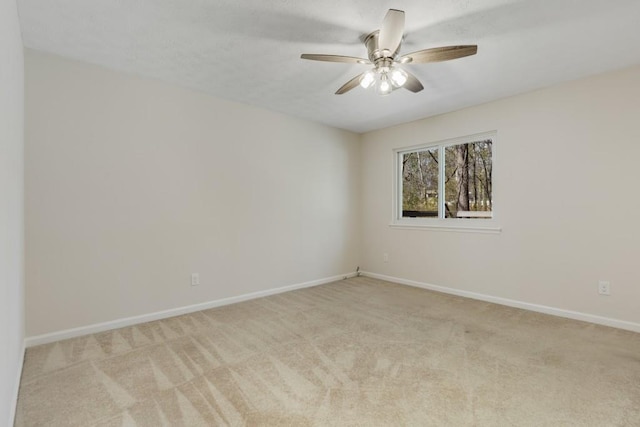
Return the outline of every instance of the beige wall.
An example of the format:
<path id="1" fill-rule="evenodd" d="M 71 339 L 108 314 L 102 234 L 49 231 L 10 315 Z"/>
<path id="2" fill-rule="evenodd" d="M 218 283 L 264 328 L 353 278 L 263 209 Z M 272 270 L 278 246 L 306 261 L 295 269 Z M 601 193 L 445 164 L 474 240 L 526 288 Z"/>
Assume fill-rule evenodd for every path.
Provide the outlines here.
<path id="1" fill-rule="evenodd" d="M 362 155 L 363 209 L 364 214 L 361 264 L 365 270 L 384 275 L 488 295 L 632 322 L 640 323 L 640 275 L 637 268 L 640 255 L 640 199 L 638 195 L 638 166 L 640 159 L 640 66 L 610 73 L 363 135 Z M 396 229 L 390 228 L 392 195 L 392 149 L 491 130 L 498 130 L 495 152 L 495 212 L 504 231 L 496 235 Z M 597 295 L 598 279 L 609 279 L 612 284 L 612 296 L 604 297 Z M 382 262 L 384 252 L 389 253 L 389 263 Z"/>
<path id="2" fill-rule="evenodd" d="M 179 88 L 28 50 L 26 54 L 26 261 L 27 335 L 31 336 L 291 285 L 355 271 L 359 248 L 359 139 L 358 135 Z M 190 287 L 191 272 L 200 273 L 201 286 Z"/>
<path id="3" fill-rule="evenodd" d="M 24 328 L 23 274 L 23 197 L 24 191 L 23 182 L 24 70 L 23 49 L 15 0 L 0 0 L 0 425 L 13 425 L 14 406 L 17 395 L 19 374 L 22 363 Z"/>

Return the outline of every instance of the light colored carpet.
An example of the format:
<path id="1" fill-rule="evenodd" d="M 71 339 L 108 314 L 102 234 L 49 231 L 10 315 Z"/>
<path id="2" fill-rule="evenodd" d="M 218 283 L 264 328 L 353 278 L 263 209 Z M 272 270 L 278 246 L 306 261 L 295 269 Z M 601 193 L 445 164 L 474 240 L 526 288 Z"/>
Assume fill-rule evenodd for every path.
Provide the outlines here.
<path id="1" fill-rule="evenodd" d="M 31 348 L 27 351 L 19 398 L 16 426 L 147 426 L 278 425 L 541 426 L 640 426 L 640 334 L 563 319 L 361 277 L 177 317 Z"/>

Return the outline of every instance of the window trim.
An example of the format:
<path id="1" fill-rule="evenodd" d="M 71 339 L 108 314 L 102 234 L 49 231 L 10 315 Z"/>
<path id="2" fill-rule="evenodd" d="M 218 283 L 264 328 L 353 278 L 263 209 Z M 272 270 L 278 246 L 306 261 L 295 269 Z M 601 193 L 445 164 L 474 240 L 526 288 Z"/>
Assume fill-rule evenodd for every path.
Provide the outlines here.
<path id="1" fill-rule="evenodd" d="M 442 231 L 487 233 L 499 233 L 503 230 L 498 223 L 495 209 L 496 195 L 496 151 L 497 131 L 493 130 L 459 137 L 429 142 L 421 144 L 393 149 L 393 188 L 392 219 L 389 226 L 393 228 L 406 229 L 418 229 Z M 438 218 L 410 218 L 402 217 L 402 155 L 409 152 L 413 152 L 438 147 L 439 164 L 444 164 L 444 147 L 474 142 L 485 139 L 492 139 L 492 162 L 493 166 L 492 173 L 492 219 Z M 440 205 L 444 192 L 444 168 L 439 168 L 438 192 Z"/>

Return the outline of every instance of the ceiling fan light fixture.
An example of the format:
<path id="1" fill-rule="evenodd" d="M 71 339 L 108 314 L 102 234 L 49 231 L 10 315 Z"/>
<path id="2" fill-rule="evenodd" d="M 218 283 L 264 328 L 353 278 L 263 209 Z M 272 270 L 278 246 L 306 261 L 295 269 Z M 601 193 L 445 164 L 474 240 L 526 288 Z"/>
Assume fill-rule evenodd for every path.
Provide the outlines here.
<path id="1" fill-rule="evenodd" d="M 370 87 L 375 81 L 375 73 L 371 70 L 362 75 L 362 76 L 359 83 L 362 88 L 366 89 Z"/>
<path id="2" fill-rule="evenodd" d="M 363 40 L 368 54 L 368 59 L 341 55 L 315 54 L 302 54 L 300 58 L 311 60 L 344 63 L 354 63 L 368 65 L 373 65 L 373 68 L 352 78 L 338 89 L 335 93 L 340 95 L 352 90 L 358 86 L 367 89 L 373 86 L 378 94 L 387 95 L 398 88 L 403 88 L 413 93 L 417 93 L 423 90 L 423 86 L 415 75 L 399 67 L 410 64 L 418 64 L 447 61 L 477 54 L 477 45 L 462 45 L 435 47 L 421 50 L 400 56 L 400 49 L 404 37 L 405 17 L 404 11 L 396 9 L 389 9 L 382 23 L 381 28 L 368 34 Z"/>

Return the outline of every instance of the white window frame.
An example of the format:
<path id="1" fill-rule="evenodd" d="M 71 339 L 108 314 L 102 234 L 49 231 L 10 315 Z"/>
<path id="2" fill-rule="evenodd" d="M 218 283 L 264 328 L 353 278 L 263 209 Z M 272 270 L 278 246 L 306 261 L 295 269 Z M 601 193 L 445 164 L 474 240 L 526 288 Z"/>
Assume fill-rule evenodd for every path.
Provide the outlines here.
<path id="1" fill-rule="evenodd" d="M 496 214 L 496 190 L 500 187 L 495 185 L 497 181 L 496 176 L 497 164 L 496 159 L 497 131 L 490 131 L 466 136 L 431 142 L 412 146 L 393 149 L 394 174 L 393 181 L 393 205 L 392 220 L 389 225 L 394 228 L 427 229 L 442 231 L 492 233 L 502 232 Z M 488 219 L 468 218 L 444 218 L 445 172 L 443 167 L 439 167 L 438 193 L 439 218 L 408 218 L 402 216 L 402 187 L 403 183 L 402 174 L 402 159 L 404 154 L 438 147 L 438 165 L 444 165 L 445 147 L 481 141 L 481 140 L 492 139 L 492 218 Z"/>

